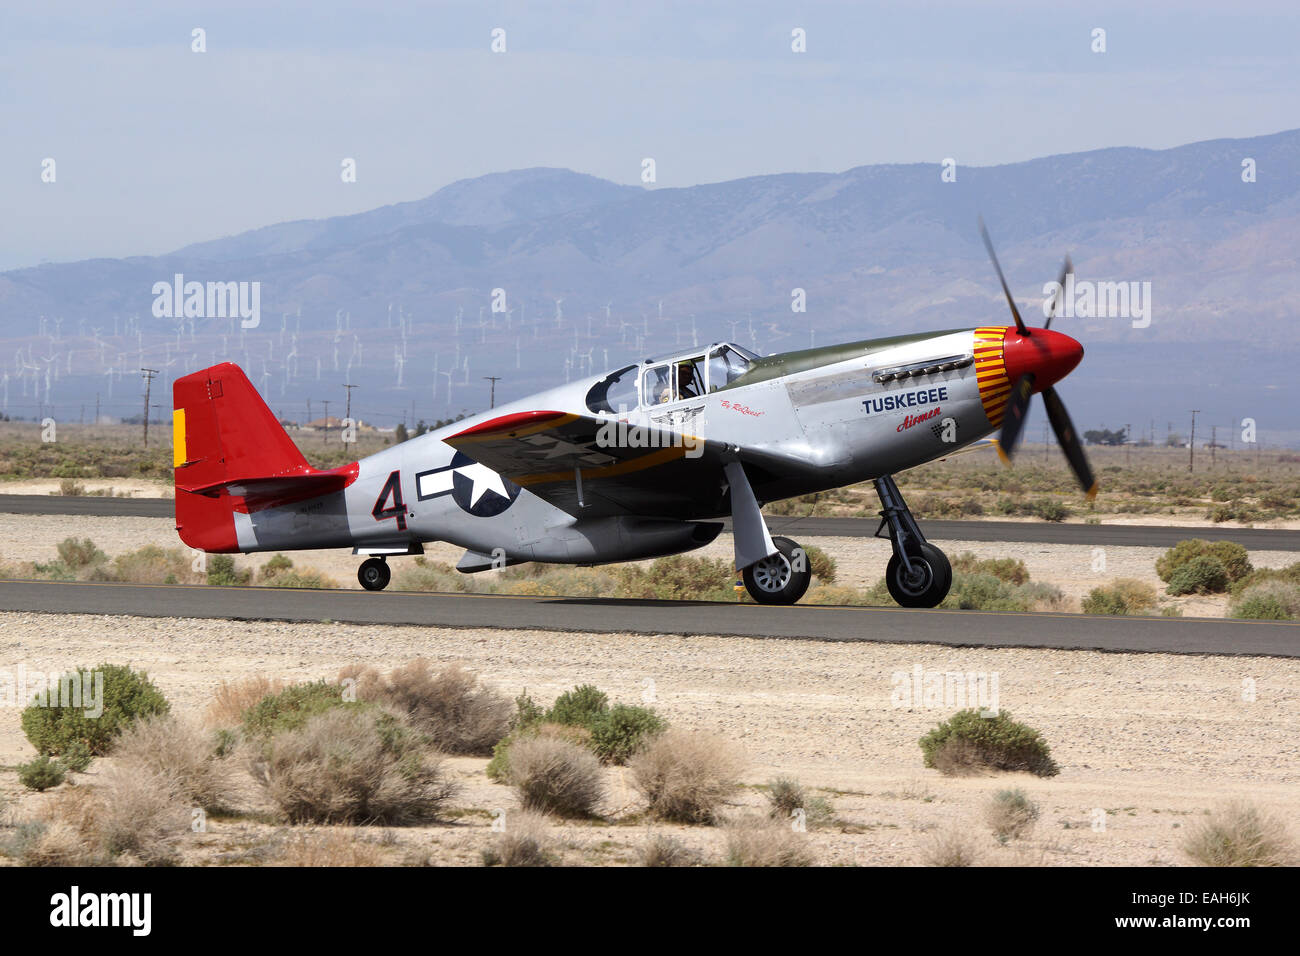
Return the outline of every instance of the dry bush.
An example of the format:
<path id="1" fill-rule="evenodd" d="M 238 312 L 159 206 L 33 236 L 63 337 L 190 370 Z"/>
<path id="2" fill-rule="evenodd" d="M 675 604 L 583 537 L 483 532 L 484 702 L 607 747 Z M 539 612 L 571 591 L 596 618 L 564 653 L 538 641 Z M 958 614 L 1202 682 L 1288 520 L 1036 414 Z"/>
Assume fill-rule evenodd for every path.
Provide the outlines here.
<path id="1" fill-rule="evenodd" d="M 788 825 L 765 820 L 745 819 L 727 827 L 725 859 L 728 865 L 747 867 L 804 867 L 814 865 L 815 859 L 805 834 L 796 832 Z"/>
<path id="2" fill-rule="evenodd" d="M 234 729 L 241 725 L 244 712 L 266 697 L 280 692 L 287 686 L 283 680 L 262 675 L 253 675 L 233 682 L 222 681 L 215 692 L 206 710 L 206 719 L 209 725 L 217 728 Z"/>
<path id="3" fill-rule="evenodd" d="M 180 843 L 190 831 L 191 804 L 187 802 L 173 777 L 145 767 L 127 768 L 115 765 L 104 773 L 101 784 L 73 787 L 62 790 L 46 809 L 44 825 L 32 825 L 17 855 L 26 865 L 92 865 L 108 862 L 119 864 L 133 859 L 151 865 L 169 865 L 178 862 Z"/>
<path id="4" fill-rule="evenodd" d="M 699 865 L 701 861 L 700 854 L 676 837 L 656 832 L 648 838 L 640 849 L 640 857 L 642 865 L 648 867 L 686 867 Z"/>
<path id="5" fill-rule="evenodd" d="M 286 819 L 293 823 L 417 823 L 436 817 L 458 788 L 444 774 L 439 760 L 422 750 L 392 715 L 336 707 L 310 718 L 302 728 L 275 734 L 252 766 L 254 776 Z"/>
<path id="6" fill-rule="evenodd" d="M 966 867 L 978 865 L 978 853 L 976 842 L 971 835 L 963 831 L 953 829 L 939 831 L 931 835 L 928 843 L 922 851 L 922 860 L 925 865 L 937 867 Z"/>
<path id="7" fill-rule="evenodd" d="M 984 818 L 994 835 L 1000 842 L 1020 838 L 1031 830 L 1039 815 L 1039 808 L 1020 788 L 999 790 L 994 794 L 984 808 Z"/>
<path id="8" fill-rule="evenodd" d="M 482 859 L 485 866 L 535 867 L 550 866 L 555 862 L 555 853 L 544 815 L 527 811 L 514 811 L 507 814 L 504 821 L 504 829 L 494 836 L 488 848 L 483 851 Z"/>
<path id="9" fill-rule="evenodd" d="M 411 726 L 428 735 L 436 748 L 447 753 L 481 756 L 491 755 L 494 745 L 508 733 L 514 708 L 512 702 L 492 689 L 480 684 L 476 675 L 455 663 L 435 673 L 426 659 L 418 658 L 383 675 L 376 669 L 354 665 L 340 672 L 340 680 L 355 678 L 358 700 L 380 702 L 405 716 Z"/>
<path id="10" fill-rule="evenodd" d="M 1288 866 L 1295 862 L 1296 849 L 1282 820 L 1246 802 L 1237 801 L 1223 805 L 1187 834 L 1182 848 L 1195 862 L 1205 866 Z"/>
<path id="11" fill-rule="evenodd" d="M 800 782 L 793 778 L 780 777 L 769 781 L 768 788 L 769 814 L 772 818 L 783 821 L 790 821 L 802 813 L 807 828 L 814 828 L 830 824 L 834 819 L 834 811 L 829 801 L 822 797 L 810 796 Z"/>
<path id="12" fill-rule="evenodd" d="M 276 860 L 277 865 L 293 867 L 371 867 L 381 865 L 383 856 L 379 848 L 372 843 L 359 839 L 356 834 L 338 831 L 298 833 L 283 842 Z"/>
<path id="13" fill-rule="evenodd" d="M 603 774 L 598 760 L 590 751 L 568 740 L 547 736 L 529 736 L 516 741 L 510 746 L 507 776 L 508 783 L 515 789 L 524 809 L 570 816 L 591 816 L 604 794 Z"/>
<path id="14" fill-rule="evenodd" d="M 189 805 L 209 811 L 232 807 L 235 794 L 235 772 L 229 761 L 216 755 L 214 738 L 198 724 L 166 713 L 138 720 L 120 735 L 114 753 L 119 765 L 126 771 L 140 769 L 171 776 Z"/>
<path id="15" fill-rule="evenodd" d="M 713 823 L 719 806 L 737 789 L 742 763 L 727 740 L 712 735 L 671 728 L 650 742 L 646 748 L 629 762 L 635 786 L 648 802 L 650 813 L 662 819 L 692 823 Z"/>

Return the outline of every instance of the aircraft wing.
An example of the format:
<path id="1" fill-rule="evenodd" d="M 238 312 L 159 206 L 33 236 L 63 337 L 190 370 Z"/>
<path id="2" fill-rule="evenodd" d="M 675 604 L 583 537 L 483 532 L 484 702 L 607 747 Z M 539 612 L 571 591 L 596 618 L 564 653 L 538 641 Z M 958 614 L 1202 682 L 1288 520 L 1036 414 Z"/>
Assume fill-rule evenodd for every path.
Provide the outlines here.
<path id="1" fill-rule="evenodd" d="M 444 439 L 446 443 L 570 514 L 588 516 L 611 514 L 651 514 L 682 517 L 727 513 L 725 464 L 737 460 L 762 467 L 776 464 L 725 443 L 709 441 L 669 429 L 636 427 L 615 420 L 558 411 L 539 410 L 505 415 L 479 424 Z"/>

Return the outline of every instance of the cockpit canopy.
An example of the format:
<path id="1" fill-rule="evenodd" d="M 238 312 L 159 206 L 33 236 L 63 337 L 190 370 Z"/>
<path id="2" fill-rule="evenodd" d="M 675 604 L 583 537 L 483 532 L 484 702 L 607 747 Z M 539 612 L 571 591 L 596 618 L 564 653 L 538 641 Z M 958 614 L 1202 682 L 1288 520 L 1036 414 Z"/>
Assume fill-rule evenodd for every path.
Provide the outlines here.
<path id="1" fill-rule="evenodd" d="M 673 353 L 614 371 L 597 382 L 586 395 L 586 405 L 594 413 L 618 414 L 639 407 L 652 407 L 697 398 L 730 385 L 747 372 L 752 362 L 760 358 L 754 352 L 732 343 L 717 343 L 707 349 Z"/>

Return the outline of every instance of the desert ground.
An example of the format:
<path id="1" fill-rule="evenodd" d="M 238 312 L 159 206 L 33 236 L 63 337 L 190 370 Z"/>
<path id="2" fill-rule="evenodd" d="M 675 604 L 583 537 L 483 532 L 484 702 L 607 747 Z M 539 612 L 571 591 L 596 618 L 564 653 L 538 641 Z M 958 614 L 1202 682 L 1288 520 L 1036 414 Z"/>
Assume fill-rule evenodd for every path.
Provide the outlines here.
<path id="1" fill-rule="evenodd" d="M 342 666 L 363 660 L 385 668 L 422 656 L 437 664 L 462 662 L 503 693 L 547 700 L 579 683 L 594 683 L 617 701 L 649 704 L 676 726 L 723 734 L 745 756 L 745 787 L 724 814 L 730 818 L 765 813 L 763 787 L 773 776 L 792 776 L 831 802 L 835 821 L 807 833 L 817 864 L 912 865 L 924 864 L 943 835 L 963 834 L 983 863 L 1015 865 L 1175 865 L 1188 863 L 1179 846 L 1186 827 L 1227 798 L 1244 797 L 1292 822 L 1300 811 L 1300 660 L 848 644 L 796 640 L 764 641 L 702 635 L 685 638 L 426 628 L 235 622 L 0 613 L 0 664 L 50 670 L 101 660 L 146 669 L 179 713 L 200 716 L 218 684 L 257 674 L 300 680 L 335 677 Z M 922 670 L 998 673 L 1000 706 L 1043 733 L 1062 769 L 1053 779 L 1017 774 L 954 778 L 924 768 L 917 739 L 954 708 L 893 706 L 894 674 Z M 514 793 L 484 776 L 486 760 L 461 757 L 449 762 L 463 788 L 445 824 L 406 828 L 324 828 L 364 842 L 380 862 L 475 864 L 490 839 L 493 812 L 517 807 Z M 671 826 L 647 823 L 626 769 L 608 768 L 603 820 L 552 824 L 552 834 L 567 864 L 633 864 L 650 832 L 672 832 L 714 861 L 721 856 L 725 830 L 715 826 Z M 260 862 L 273 847 L 306 830 L 276 825 L 262 796 L 250 785 L 239 815 L 212 819 L 184 850 L 186 863 Z M 20 729 L 18 707 L 0 710 L 0 786 L 9 822 L 34 818 L 55 794 L 22 791 L 12 767 L 33 754 Z M 1020 786 L 1042 809 L 1030 835 L 1001 845 L 982 822 L 982 808 L 994 790 Z M 92 783 L 113 758 L 97 760 L 76 782 Z"/>

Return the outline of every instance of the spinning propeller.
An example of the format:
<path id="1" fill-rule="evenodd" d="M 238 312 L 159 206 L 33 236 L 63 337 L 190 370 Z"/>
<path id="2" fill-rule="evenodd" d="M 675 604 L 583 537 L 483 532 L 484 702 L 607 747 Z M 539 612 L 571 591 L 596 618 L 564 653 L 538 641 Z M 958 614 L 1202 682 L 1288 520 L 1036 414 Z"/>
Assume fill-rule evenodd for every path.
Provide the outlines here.
<path id="1" fill-rule="evenodd" d="M 1011 294 L 982 217 L 979 223 L 981 235 L 1007 300 L 1016 328 L 1015 338 L 1009 331 L 1004 341 L 1004 360 L 1008 377 L 1014 383 L 1005 407 L 999 449 L 1002 459 L 1009 463 L 1019 443 L 1030 399 L 1036 391 L 1042 394 L 1051 426 L 1072 470 L 1089 499 L 1095 497 L 1098 487 L 1080 441 L 1061 399 L 1053 386 L 1079 363 L 1083 354 L 1082 346 L 1071 337 L 1050 330 L 1059 296 L 1054 298 L 1044 326 L 1040 329 L 1026 326 Z M 1067 254 L 1057 286 L 1063 288 L 1067 276 L 1074 271 L 1071 261 Z"/>

